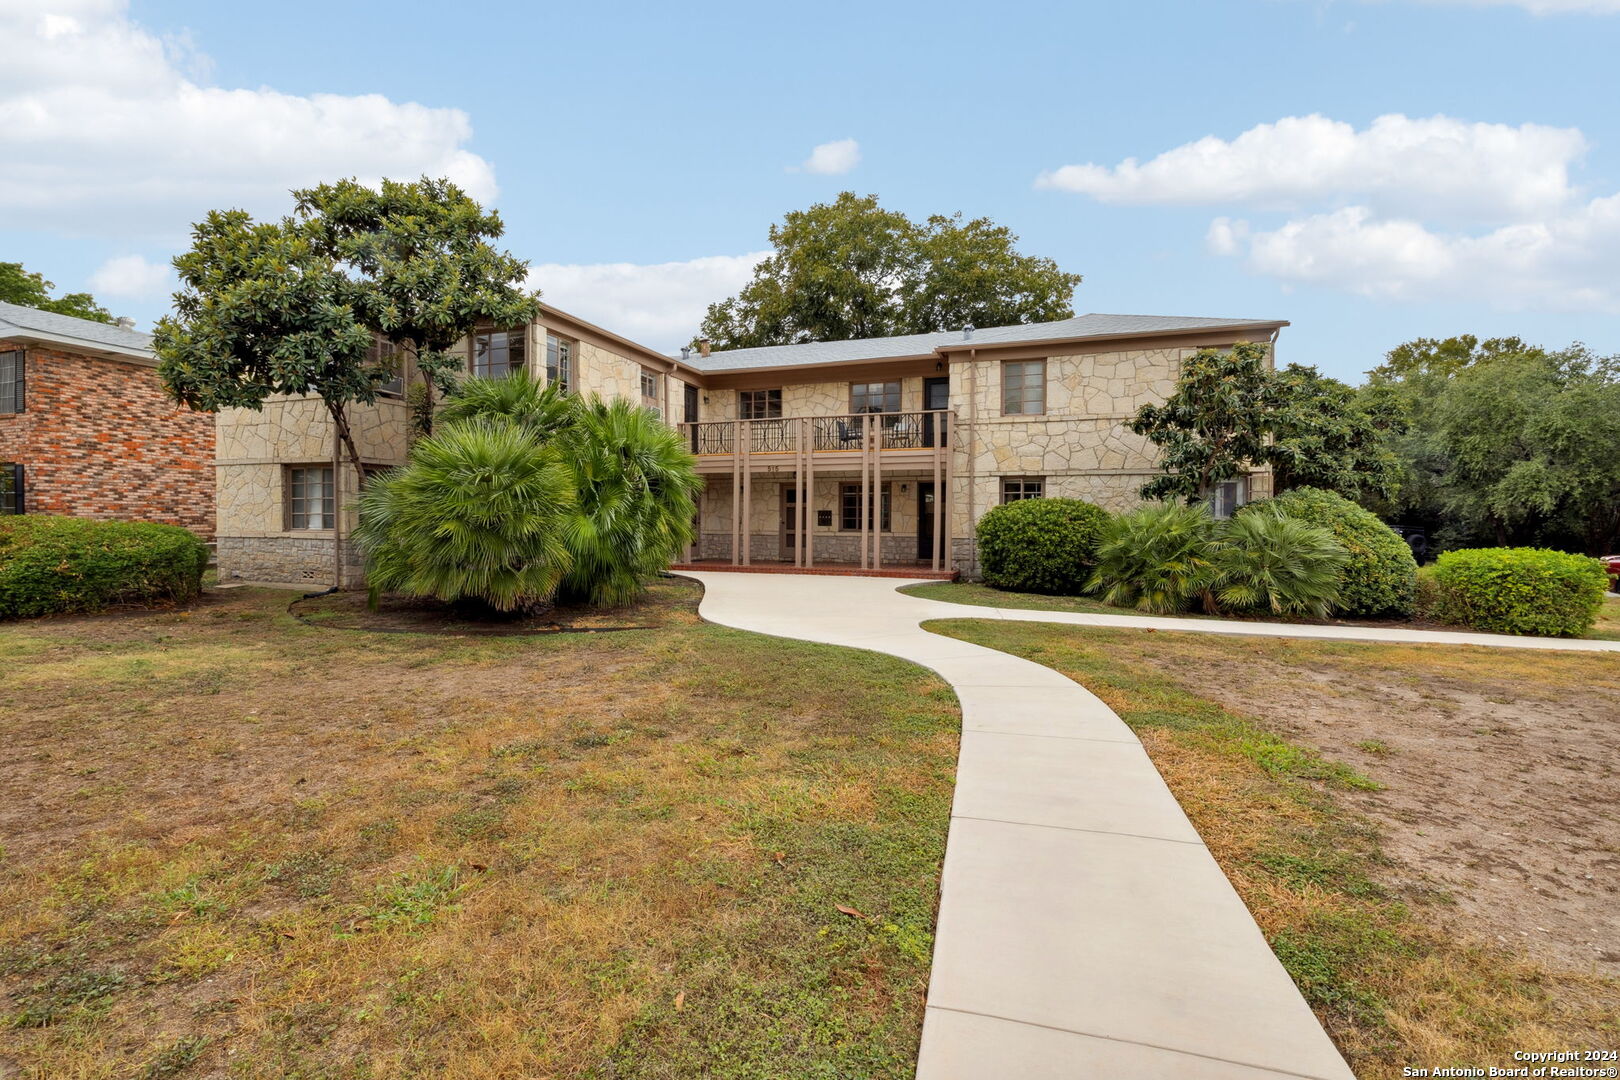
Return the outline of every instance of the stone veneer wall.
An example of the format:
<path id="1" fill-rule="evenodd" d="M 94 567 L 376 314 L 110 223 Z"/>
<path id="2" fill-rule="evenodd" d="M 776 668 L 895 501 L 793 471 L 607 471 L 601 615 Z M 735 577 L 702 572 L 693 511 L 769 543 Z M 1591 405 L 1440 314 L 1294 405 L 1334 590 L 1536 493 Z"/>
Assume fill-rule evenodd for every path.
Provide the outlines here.
<path id="1" fill-rule="evenodd" d="M 25 510 L 32 513 L 176 524 L 187 528 L 206 540 L 212 537 L 215 529 L 214 417 L 178 406 L 166 396 L 153 367 L 32 345 L 26 349 L 24 412 L 0 414 L 0 462 L 24 465 Z"/>
<path id="2" fill-rule="evenodd" d="M 241 409 L 222 412 L 217 419 L 218 559 L 220 578 L 319 585 L 332 585 L 334 561 L 332 530 L 293 530 L 286 528 L 286 485 L 288 465 L 330 465 L 333 455 L 334 429 L 324 405 L 317 398 L 273 398 L 259 411 Z M 351 426 L 361 458 L 367 466 L 381 468 L 403 463 L 406 451 L 406 407 L 400 398 L 380 398 L 375 405 L 354 407 Z M 350 537 L 357 522 L 358 477 L 346 463 L 339 473 L 344 538 Z M 345 584 L 357 586 L 363 581 L 362 565 L 351 543 L 344 542 Z"/>

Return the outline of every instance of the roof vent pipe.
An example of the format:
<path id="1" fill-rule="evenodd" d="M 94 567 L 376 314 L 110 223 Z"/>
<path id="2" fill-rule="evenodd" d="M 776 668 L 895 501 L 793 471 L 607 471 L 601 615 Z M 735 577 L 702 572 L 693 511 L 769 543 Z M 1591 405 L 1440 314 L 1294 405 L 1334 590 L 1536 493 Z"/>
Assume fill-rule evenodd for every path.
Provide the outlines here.
<path id="1" fill-rule="evenodd" d="M 121 328 L 127 330 L 133 330 L 136 325 L 136 320 L 131 317 L 125 316 L 116 318 L 116 325 Z"/>
<path id="2" fill-rule="evenodd" d="M 680 351 L 681 353 L 681 359 L 683 363 L 689 361 L 691 350 L 690 346 L 683 346 Z"/>
<path id="3" fill-rule="evenodd" d="M 972 338 L 975 328 L 971 323 L 964 326 L 962 333 L 964 341 Z"/>

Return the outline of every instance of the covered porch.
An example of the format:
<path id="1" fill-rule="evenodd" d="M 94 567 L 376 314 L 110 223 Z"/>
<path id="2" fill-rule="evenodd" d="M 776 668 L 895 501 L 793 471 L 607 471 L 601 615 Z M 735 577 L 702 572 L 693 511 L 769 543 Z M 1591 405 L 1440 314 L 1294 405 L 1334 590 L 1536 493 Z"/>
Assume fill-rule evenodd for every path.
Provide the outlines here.
<path id="1" fill-rule="evenodd" d="M 700 498 L 696 542 L 681 566 L 711 569 L 727 567 L 847 573 L 899 572 L 899 576 L 953 577 L 948 505 L 950 412 L 886 413 L 739 421 L 684 425 L 706 486 Z"/>

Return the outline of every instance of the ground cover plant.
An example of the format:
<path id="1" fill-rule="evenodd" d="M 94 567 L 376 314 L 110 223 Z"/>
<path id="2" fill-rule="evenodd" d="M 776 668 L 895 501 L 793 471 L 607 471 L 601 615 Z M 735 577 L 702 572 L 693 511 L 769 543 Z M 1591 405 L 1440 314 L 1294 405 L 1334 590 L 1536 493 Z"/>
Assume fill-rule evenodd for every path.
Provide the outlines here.
<path id="1" fill-rule="evenodd" d="M 1511 1066 L 1513 1051 L 1613 1046 L 1620 1037 L 1620 952 L 1610 932 L 1617 850 L 1611 826 L 1620 803 L 1620 656 L 1306 641 L 953 620 L 928 624 L 935 631 L 1020 655 L 1064 672 L 1097 693 L 1129 723 L 1359 1078 L 1399 1078 L 1405 1065 Z"/>
<path id="2" fill-rule="evenodd" d="M 185 601 L 197 596 L 208 555 L 206 546 L 190 532 L 177 526 L 38 515 L 0 517 L 0 619 L 70 612 L 96 612 L 116 605 L 161 604 Z"/>
<path id="3" fill-rule="evenodd" d="M 165 1076 L 910 1077 L 922 1008 L 960 719 L 952 695 L 934 676 L 892 658 L 745 634 L 699 622 L 691 583 L 665 582 L 626 614 L 661 630 L 471 638 L 323 629 L 287 615 L 288 592 L 213 591 L 189 612 L 38 621 L 0 626 L 0 837 L 0 1074 L 100 1077 Z"/>

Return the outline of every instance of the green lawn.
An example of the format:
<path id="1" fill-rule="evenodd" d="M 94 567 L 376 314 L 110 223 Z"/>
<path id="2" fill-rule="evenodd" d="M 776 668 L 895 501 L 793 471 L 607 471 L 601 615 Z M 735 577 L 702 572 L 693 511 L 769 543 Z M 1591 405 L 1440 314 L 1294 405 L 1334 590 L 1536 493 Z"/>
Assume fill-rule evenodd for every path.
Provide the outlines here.
<path id="1" fill-rule="evenodd" d="M 909 1077 L 914 1069 L 960 717 L 949 688 L 919 668 L 875 654 L 790 642 L 700 623 L 694 584 L 660 584 L 649 631 L 459 639 L 331 629 L 290 618 L 286 591 L 244 590 L 208 593 L 194 611 L 0 624 L 0 838 L 0 1076 L 103 1077 Z"/>

